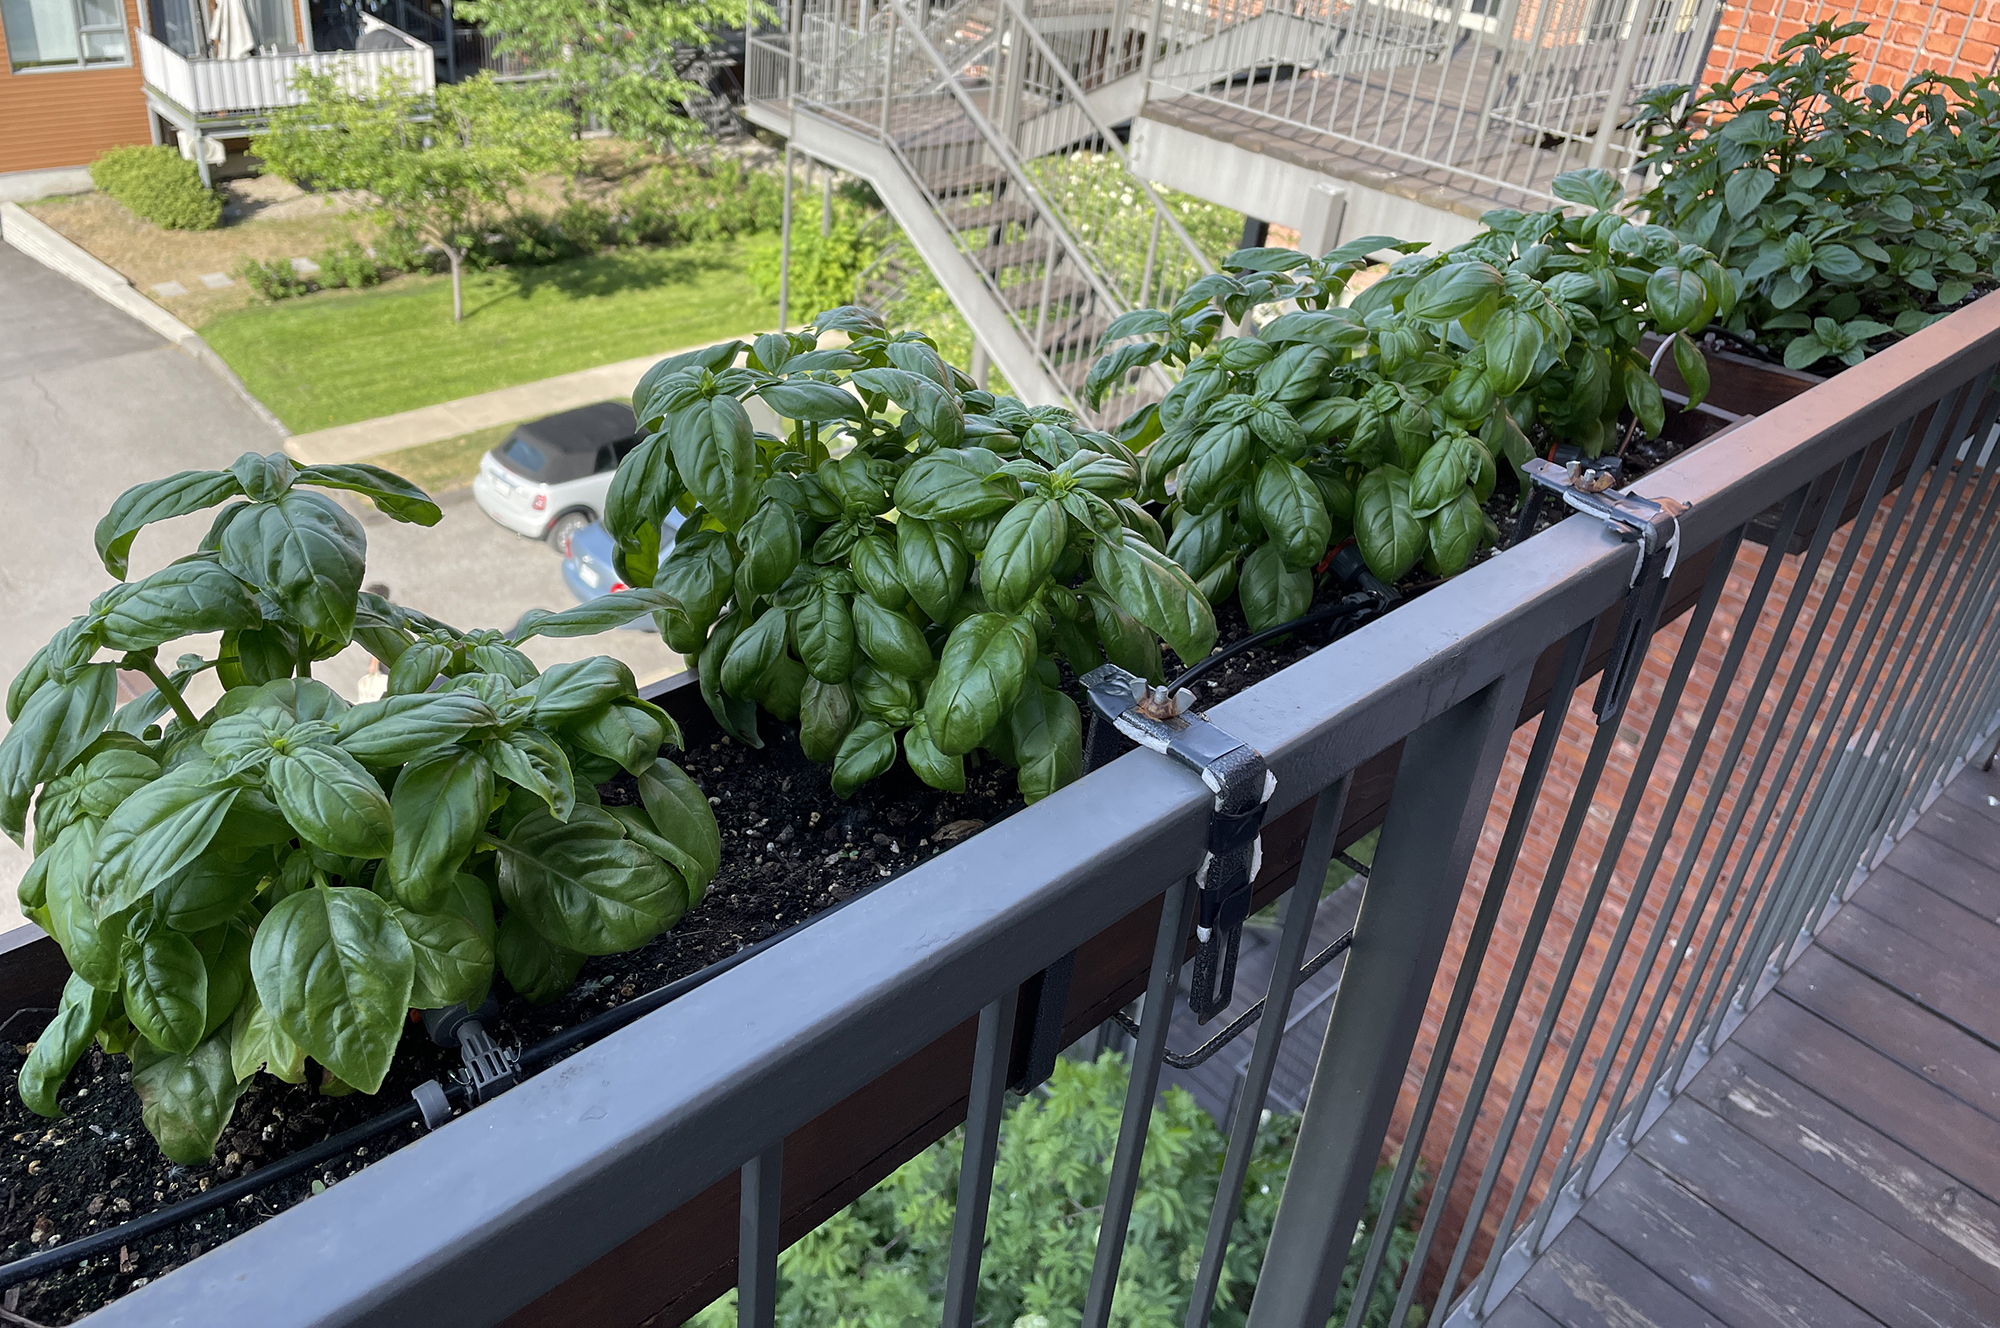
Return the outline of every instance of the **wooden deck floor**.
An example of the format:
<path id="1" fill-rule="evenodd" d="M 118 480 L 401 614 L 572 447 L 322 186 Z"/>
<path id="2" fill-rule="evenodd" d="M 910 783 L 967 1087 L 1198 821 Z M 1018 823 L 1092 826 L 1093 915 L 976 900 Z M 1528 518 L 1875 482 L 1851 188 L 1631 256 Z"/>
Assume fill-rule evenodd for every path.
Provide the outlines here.
<path id="1" fill-rule="evenodd" d="M 1983 1328 L 2000 1323 L 2000 777 L 1970 768 L 1961 774 L 1668 1109 L 1487 1321 L 1491 1328 L 1616 1325 L 1842 1328 L 1847 1325 L 1945 1325 Z"/>

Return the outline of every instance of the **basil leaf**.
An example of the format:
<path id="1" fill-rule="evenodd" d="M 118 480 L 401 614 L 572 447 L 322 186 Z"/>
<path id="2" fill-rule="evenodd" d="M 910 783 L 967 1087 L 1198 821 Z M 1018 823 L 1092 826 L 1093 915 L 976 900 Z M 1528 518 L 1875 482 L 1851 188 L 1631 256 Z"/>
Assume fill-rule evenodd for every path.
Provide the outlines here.
<path id="1" fill-rule="evenodd" d="M 231 572 L 210 559 L 196 558 L 175 563 L 140 581 L 118 586 L 98 597 L 94 607 L 100 616 L 98 630 L 102 643 L 114 649 L 132 651 L 145 650 L 188 635 L 258 626 L 263 618 L 248 588 Z"/>
<path id="2" fill-rule="evenodd" d="M 977 748 L 1016 701 L 1034 663 L 1037 649 L 1033 626 L 1025 616 L 984 613 L 967 618 L 953 629 L 945 645 L 937 676 L 930 686 L 922 717 L 932 745 L 944 756 L 958 756 Z"/>
<path id="3" fill-rule="evenodd" d="M 1627 365 L 1625 373 L 1625 394 L 1627 402 L 1645 434 L 1650 437 L 1658 437 L 1664 426 L 1664 403 L 1659 386 L 1643 362 Z"/>
<path id="4" fill-rule="evenodd" d="M 886 773 L 894 762 L 897 752 L 895 730 L 880 719 L 865 718 L 850 731 L 841 743 L 833 763 L 831 787 L 835 796 L 844 800 L 862 785 Z"/>
<path id="5" fill-rule="evenodd" d="M 1248 464 L 1253 452 L 1253 437 L 1248 424 L 1225 423 L 1216 425 L 1196 440 L 1189 453 L 1189 459 L 1181 475 L 1178 496 L 1189 510 L 1199 512 L 1215 501 L 1230 482 L 1236 478 Z"/>
<path id="6" fill-rule="evenodd" d="M 241 494 L 240 482 L 229 471 L 187 471 L 126 489 L 96 526 L 94 537 L 96 550 L 107 572 L 122 580 L 128 571 L 129 552 L 135 536 L 145 525 L 202 510 Z"/>
<path id="7" fill-rule="evenodd" d="M 1495 313 L 1482 330 L 1481 345 L 1485 353 L 1486 379 L 1497 396 L 1506 397 L 1520 391 L 1532 375 L 1543 348 L 1546 334 L 1540 322 L 1524 309 L 1504 308 Z"/>
<path id="8" fill-rule="evenodd" d="M 554 664 L 536 680 L 533 689 L 535 722 L 543 728 L 556 728 L 594 712 L 607 703 L 636 697 L 638 688 L 629 666 L 621 661 L 605 656 L 594 656 L 585 659 Z"/>
<path id="9" fill-rule="evenodd" d="M 738 533 L 743 556 L 736 572 L 739 600 L 744 603 L 769 595 L 783 585 L 799 562 L 802 553 L 798 520 L 793 510 L 782 503 L 766 500 Z"/>
<path id="10" fill-rule="evenodd" d="M 1686 269 L 1675 267 L 1660 267 L 1646 281 L 1647 309 L 1653 326 L 1663 335 L 1689 329 L 1705 321 L 1712 308 L 1712 296 L 1700 275 Z"/>
<path id="11" fill-rule="evenodd" d="M 681 533 L 660 565 L 653 585 L 678 601 L 679 608 L 663 612 L 667 642 L 684 655 L 697 654 L 730 595 L 735 567 L 726 534 L 708 530 Z"/>
<path id="12" fill-rule="evenodd" d="M 378 509 L 398 521 L 428 527 L 436 525 L 442 516 L 441 509 L 422 489 L 386 469 L 365 463 L 307 465 L 299 468 L 294 482 L 361 493 L 372 500 Z"/>
<path id="13" fill-rule="evenodd" d="M 720 395 L 690 407 L 675 417 L 671 434 L 671 448 L 676 468 L 697 501 L 733 532 L 746 520 L 756 499 L 755 475 L 756 451 L 751 423 L 741 403 L 732 397 Z"/>
<path id="14" fill-rule="evenodd" d="M 120 960 L 125 1013 L 142 1036 L 162 1050 L 179 1053 L 191 1052 L 204 1036 L 208 980 L 206 965 L 191 938 L 167 928 L 154 928 L 142 940 L 126 939 Z"/>
<path id="15" fill-rule="evenodd" d="M 794 613 L 792 628 L 800 659 L 814 678 L 827 683 L 842 683 L 852 674 L 855 661 L 855 631 L 852 608 L 848 597 L 826 587 L 822 587 L 806 598 Z"/>
<path id="16" fill-rule="evenodd" d="M 115 1006 L 116 994 L 99 990 L 74 973 L 66 981 L 58 1012 L 37 1038 L 19 1072 L 18 1085 L 23 1103 L 39 1115 L 54 1118 L 63 1115 L 57 1098 L 69 1074 Z"/>
<path id="17" fill-rule="evenodd" d="M 1192 663 L 1206 657 L 1215 645 L 1216 627 L 1212 610 L 1188 575 L 1164 553 L 1136 539 L 1125 539 L 1120 543 L 1098 538 L 1092 547 L 1091 564 L 1094 578 L 1122 610 L 1164 639 L 1182 661 Z"/>
<path id="18" fill-rule="evenodd" d="M 1488 300 L 1498 297 L 1505 289 L 1505 276 L 1492 265 L 1476 259 L 1449 263 L 1418 281 L 1404 298 L 1402 311 L 1405 315 L 1426 321 L 1445 322 L 1461 318 L 1472 313 Z"/>
<path id="19" fill-rule="evenodd" d="M 1367 473 L 1356 492 L 1355 539 L 1370 570 L 1385 583 L 1393 583 L 1413 567 L 1423 551 L 1426 536 L 1424 528 L 1411 509 L 1409 476 L 1398 467 L 1384 466 Z"/>
<path id="20" fill-rule="evenodd" d="M 719 867 L 722 853 L 719 828 L 710 804 L 698 785 L 680 767 L 664 759 L 655 760 L 649 770 L 638 774 L 638 786 L 644 811 L 658 835 L 671 849 L 662 855 L 681 873 L 688 893 L 688 908 L 699 904 Z"/>
<path id="21" fill-rule="evenodd" d="M 347 753 L 365 765 L 381 767 L 404 764 L 457 741 L 475 730 L 495 725 L 499 718 L 481 698 L 467 691 L 443 691 L 413 695 L 389 695 L 380 700 L 355 706 L 338 716 L 334 741 Z"/>
<path id="22" fill-rule="evenodd" d="M 1274 541 L 1259 545 L 1244 561 L 1237 584 L 1237 594 L 1247 623 L 1253 631 L 1262 631 L 1303 615 L 1311 605 L 1313 585 L 1311 571 L 1291 567 Z"/>
<path id="23" fill-rule="evenodd" d="M 1309 570 L 1323 559 L 1332 538 L 1331 520 L 1316 485 L 1295 465 L 1276 457 L 1267 460 L 1258 472 L 1254 494 L 1259 520 L 1289 567 Z"/>
<path id="24" fill-rule="evenodd" d="M 565 949 L 584 954 L 610 954 L 637 947 L 676 921 L 687 906 L 687 888 L 672 868 L 625 837 L 617 820 L 595 806 L 579 805 L 566 824 L 539 810 L 524 818 L 498 846 L 500 896 L 511 912 L 520 914 L 544 938 Z"/>
<path id="25" fill-rule="evenodd" d="M 329 852 L 348 857 L 379 858 L 388 854 L 393 840 L 391 807 L 378 782 L 351 756 L 338 748 L 306 745 L 274 757 L 265 775 L 266 789 L 302 839 Z"/>
<path id="26" fill-rule="evenodd" d="M 235 1010 L 229 1037 L 232 1070 L 239 1084 L 264 1069 L 285 1083 L 300 1084 L 304 1082 L 304 1051 L 280 1028 L 260 998 L 253 981 Z"/>
<path id="27" fill-rule="evenodd" d="M 1485 529 L 1485 518 L 1480 506 L 1469 491 L 1461 490 L 1455 499 L 1427 519 L 1427 532 L 1431 564 L 1440 575 L 1450 576 L 1462 570 L 1479 545 Z"/>
<path id="28" fill-rule="evenodd" d="M 387 908 L 409 940 L 415 967 L 410 1000 L 415 1009 L 434 1009 L 460 1004 L 476 1009 L 490 987 L 495 961 L 493 946 L 465 917 L 448 909 L 437 912 L 419 912 L 391 902 Z"/>
<path id="29" fill-rule="evenodd" d="M 477 752 L 460 748 L 451 750 L 406 766 L 396 780 L 390 800 L 392 843 L 382 873 L 397 902 L 424 912 L 436 908 L 453 883 L 459 866 L 471 853 L 488 818 L 492 800 L 492 773 L 486 759 Z"/>
<path id="30" fill-rule="evenodd" d="M 802 688 L 799 725 L 801 749 L 808 759 L 821 764 L 832 762 L 841 742 L 857 718 L 853 694 L 845 683 L 828 683 L 809 677 Z"/>
<path id="31" fill-rule="evenodd" d="M 1008 714 L 1008 723 L 1019 773 L 1019 785 L 1025 801 L 1032 804 L 1079 777 L 1082 771 L 1082 725 L 1076 705 L 1062 692 L 1038 684 L 1025 689 Z"/>
<path id="32" fill-rule="evenodd" d="M 98 835 L 98 828 L 86 818 L 66 828 L 52 844 L 43 845 L 35 863 L 44 867 L 42 877 L 49 928 L 74 971 L 99 990 L 116 993 L 122 981 L 121 951 L 125 930 L 123 917 L 110 916 L 100 925 L 98 911 L 100 874 L 93 870 L 92 859 Z"/>
<path id="33" fill-rule="evenodd" d="M 1155 684 L 1162 682 L 1164 677 L 1159 640 L 1151 631 L 1100 591 L 1088 596 L 1099 640 L 1108 661 Z M 1233 559 L 1226 564 L 1233 567 Z"/>
<path id="34" fill-rule="evenodd" d="M 1019 484 L 1009 477 L 977 469 L 965 456 L 947 449 L 918 457 L 905 468 L 894 487 L 894 504 L 903 517 L 916 517 L 929 521 L 966 521 L 1003 511 L 1019 497 Z"/>
<path id="35" fill-rule="evenodd" d="M 736 697 L 755 697 L 759 681 L 785 650 L 787 631 L 787 610 L 768 608 L 736 636 L 722 661 L 720 681 L 724 690 Z"/>
<path id="36" fill-rule="evenodd" d="M 104 824 L 94 851 L 98 919 L 104 920 L 124 911 L 184 868 L 209 846 L 239 795 L 239 788 L 213 786 L 214 767 L 206 762 L 193 762 L 176 768 L 127 798 Z"/>
<path id="37" fill-rule="evenodd" d="M 201 932 L 224 924 L 239 915 L 255 895 L 267 860 L 262 854 L 240 862 L 216 852 L 206 852 L 154 889 L 153 896 L 155 920 L 183 933 Z"/>
<path id="38" fill-rule="evenodd" d="M 851 419 L 862 420 L 867 418 L 857 399 L 850 393 L 835 385 L 800 377 L 766 385 L 757 393 L 781 418 L 799 421 L 826 422 Z"/>
<path id="39" fill-rule="evenodd" d="M 1410 507 L 1417 517 L 1427 517 L 1455 500 L 1473 477 L 1472 459 L 1448 436 L 1435 441 L 1420 460 L 1410 485 Z"/>
<path id="40" fill-rule="evenodd" d="M 116 669 L 113 664 L 88 665 L 69 682 L 46 684 L 34 692 L 0 743 L 0 827 L 18 844 L 23 843 L 27 810 L 36 787 L 57 775 L 96 739 L 112 715 L 116 701 Z"/>
<path id="41" fill-rule="evenodd" d="M 1672 339 L 1672 352 L 1675 364 L 1687 389 L 1687 409 L 1691 410 L 1707 397 L 1710 386 L 1710 374 L 1705 358 L 1696 344 L 1684 333 L 1677 333 Z"/>
<path id="42" fill-rule="evenodd" d="M 947 622 L 966 584 L 971 566 L 970 556 L 950 526 L 905 515 L 897 524 L 896 544 L 899 578 L 917 604 L 935 621 Z"/>
<path id="43" fill-rule="evenodd" d="M 1141 342 L 1123 345 L 1099 357 L 1090 367 L 1084 386 L 1085 399 L 1093 410 L 1100 408 L 1105 394 L 1116 384 L 1121 382 L 1130 371 L 1154 364 L 1160 360 L 1166 348 L 1158 342 Z"/>
<path id="44" fill-rule="evenodd" d="M 533 1004 L 546 1004 L 568 989 L 587 957 L 552 944 L 535 931 L 520 914 L 510 912 L 499 924 L 495 946 L 496 957 L 502 973 L 516 992 Z"/>
<path id="45" fill-rule="evenodd" d="M 541 799 L 556 820 L 567 820 L 575 805 L 574 777 L 567 755 L 559 745 L 545 733 L 532 729 L 522 729 L 509 738 L 488 743 L 485 752 L 494 774 L 514 784 Z"/>
<path id="46" fill-rule="evenodd" d="M 155 1048 L 142 1038 L 131 1046 L 132 1084 L 142 1104 L 142 1121 L 169 1160 L 188 1166 L 210 1160 L 233 1111 L 241 1087 L 231 1065 L 230 1034 L 219 1031 L 184 1055 Z"/>
<path id="47" fill-rule="evenodd" d="M 718 620 L 696 659 L 697 682 L 703 698 L 720 727 L 731 737 L 753 748 L 761 748 L 763 744 L 757 728 L 757 708 L 753 700 L 730 697 L 721 687 L 721 672 L 728 653 L 744 625 L 745 617 L 741 612 L 733 612 Z"/>
<path id="48" fill-rule="evenodd" d="M 220 541 L 221 564 L 279 604 L 298 624 L 330 641 L 343 643 L 351 637 L 362 578 L 366 543 L 361 527 L 349 513 L 319 494 L 291 489 L 272 502 L 251 504 L 230 522 Z"/>
<path id="49" fill-rule="evenodd" d="M 656 433 L 646 438 L 619 463 L 606 494 L 602 523 L 605 529 L 621 546 L 635 541 L 643 527 L 652 527 L 656 533 L 682 488 L 672 457 L 670 438 Z"/>
<path id="50" fill-rule="evenodd" d="M 602 595 L 560 612 L 532 608 L 523 614 L 507 638 L 510 643 L 517 645 L 535 637 L 561 638 L 592 635 L 621 626 L 648 613 L 678 610 L 681 606 L 671 595 L 660 589 L 634 588 Z"/>
<path id="51" fill-rule="evenodd" d="M 1036 494 L 1026 497 L 1005 513 L 988 539 L 980 563 L 980 586 L 990 607 L 1010 614 L 1022 608 L 1043 586 L 1068 540 L 1068 521 L 1061 506 L 1045 495 Z"/>
<path id="52" fill-rule="evenodd" d="M 206 1037 L 231 1019 L 251 984 L 249 958 L 253 936 L 246 923 L 234 922 L 213 928 L 192 939 L 203 960 L 207 977 L 207 992 L 201 1036 Z"/>
<path id="53" fill-rule="evenodd" d="M 864 535 L 855 542 L 850 559 L 850 566 L 858 589 L 874 598 L 886 608 L 899 611 L 909 600 L 909 592 L 902 580 L 897 557 L 886 541 L 875 535 Z"/>
<path id="54" fill-rule="evenodd" d="M 365 1093 L 378 1092 L 400 1038 L 414 979 L 415 962 L 411 944 L 385 902 L 367 889 L 310 887 L 277 903 L 258 928 L 252 948 L 252 972 L 259 997 L 280 1029 L 303 1049 L 348 1084 Z"/>
<path id="55" fill-rule="evenodd" d="M 857 642 L 863 652 L 881 668 L 900 677 L 915 680 L 933 672 L 934 661 L 921 633 L 908 618 L 883 606 L 865 594 L 855 597 L 852 608 Z"/>

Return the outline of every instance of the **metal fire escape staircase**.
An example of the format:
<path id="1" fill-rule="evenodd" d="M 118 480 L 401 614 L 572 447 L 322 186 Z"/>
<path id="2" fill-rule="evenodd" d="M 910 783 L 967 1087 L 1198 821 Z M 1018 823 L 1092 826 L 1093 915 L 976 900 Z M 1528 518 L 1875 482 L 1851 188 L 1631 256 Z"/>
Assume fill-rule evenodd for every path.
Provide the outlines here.
<path id="1" fill-rule="evenodd" d="M 930 9 L 910 0 L 797 0 L 783 31 L 751 33 L 748 43 L 747 115 L 811 157 L 867 179 L 972 328 L 983 352 L 1024 400 L 1076 406 L 1096 342 L 1114 317 L 1131 309 L 1168 302 L 1212 267 L 1149 183 L 1134 173 L 1105 114 L 1133 96 L 1147 35 L 1125 17 L 1126 0 L 1103 12 L 1038 13 L 1030 20 L 1019 0 L 974 0 Z M 1165 385 L 1146 378 L 1104 412 L 1116 416 Z M 1078 74 L 1097 86 L 1087 94 Z"/>

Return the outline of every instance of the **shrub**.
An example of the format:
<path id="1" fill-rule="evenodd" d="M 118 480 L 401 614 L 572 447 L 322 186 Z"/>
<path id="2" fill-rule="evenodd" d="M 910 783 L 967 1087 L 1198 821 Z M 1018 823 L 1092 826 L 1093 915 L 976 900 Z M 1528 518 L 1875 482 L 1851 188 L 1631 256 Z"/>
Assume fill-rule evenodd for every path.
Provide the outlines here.
<path id="1" fill-rule="evenodd" d="M 481 1004 L 497 973 L 527 1000 L 549 1000 L 569 985 L 585 959 L 641 946 L 698 902 L 719 861 L 719 834 L 701 791 L 659 751 L 680 738 L 670 716 L 640 699 L 629 668 L 602 655 L 538 671 L 519 648 L 529 637 L 588 635 L 662 606 L 656 591 L 624 591 L 557 614 L 531 610 L 511 632 L 460 631 L 362 590 L 367 538 L 354 515 L 308 485 L 358 492 L 395 520 L 434 526 L 442 514 L 421 490 L 377 466 L 296 467 L 282 454 L 249 454 L 224 471 L 189 471 L 127 490 L 96 529 L 97 553 L 116 583 L 34 655 L 6 692 L 9 731 L 0 742 L 0 828 L 21 844 L 32 803 L 35 857 L 19 887 L 24 912 L 57 939 L 73 971 L 57 1012 L 20 1069 L 19 1092 L 29 1108 L 54 1117 L 63 1081 L 92 1042 L 129 1055 L 144 1122 L 170 1160 L 189 1164 L 210 1157 L 246 1081 L 262 1070 L 297 1084 L 316 1060 L 323 1090 L 378 1092 L 413 1009 Z M 136 582 L 124 582 L 132 541 L 148 523 L 222 507 L 202 550 Z M 310 672 L 354 641 L 388 667 L 388 696 L 352 707 Z M 622 770 L 638 778 L 641 806 L 603 809 L 594 788 Z M 192 709 L 189 682 L 212 669 L 224 691 L 204 715 Z M 145 673 L 154 689 L 119 707 L 119 670 Z M 158 663 L 163 647 L 193 638 L 215 653 L 181 655 L 171 674 Z"/>
<path id="2" fill-rule="evenodd" d="M 112 149 L 96 160 L 90 167 L 93 184 L 141 217 L 167 229 L 203 230 L 216 228 L 222 217 L 222 200 L 218 193 L 202 186 L 196 164 L 181 157 L 177 149 L 167 146 L 133 146 Z"/>
<path id="3" fill-rule="evenodd" d="M 237 273 L 256 293 L 269 300 L 280 300 L 308 294 L 313 287 L 312 283 L 294 269 L 289 260 L 281 258 L 265 262 L 247 258 L 238 265 Z"/>
<path id="4" fill-rule="evenodd" d="M 880 245 L 866 234 L 860 210 L 844 203 L 836 207 L 833 227 L 828 235 L 821 235 L 817 207 L 809 217 L 794 215 L 788 296 L 788 316 L 795 320 L 857 300 L 857 281 L 880 254 Z M 750 255 L 748 273 L 760 296 L 775 302 L 780 287 L 782 249 L 766 241 Z"/>
<path id="5" fill-rule="evenodd" d="M 778 173 L 747 167 L 732 158 L 714 166 L 679 158 L 657 169 L 624 200 L 624 217 L 614 226 L 617 243 L 662 245 L 729 238 L 781 228 L 783 185 Z"/>
<path id="6" fill-rule="evenodd" d="M 375 260 L 382 271 L 420 274 L 436 272 L 443 256 L 425 244 L 421 238 L 408 228 L 391 225 L 383 228 L 374 241 Z"/>
<path id="7" fill-rule="evenodd" d="M 318 284 L 326 288 L 345 288 L 360 289 L 374 286 L 382 280 L 382 272 L 376 261 L 358 241 L 350 240 L 323 250 L 317 260 L 319 264 Z"/>

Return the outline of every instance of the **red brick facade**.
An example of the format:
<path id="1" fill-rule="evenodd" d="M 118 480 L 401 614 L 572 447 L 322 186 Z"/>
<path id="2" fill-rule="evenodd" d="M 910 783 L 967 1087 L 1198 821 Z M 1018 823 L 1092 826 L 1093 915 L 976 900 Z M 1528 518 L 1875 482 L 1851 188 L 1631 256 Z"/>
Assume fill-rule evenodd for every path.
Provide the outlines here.
<path id="1" fill-rule="evenodd" d="M 1975 76 L 1993 71 L 2000 56 L 2000 5 L 1994 0 L 1854 0 L 1830 4 L 1820 0 L 1726 0 L 1703 82 L 1714 82 L 1732 69 L 1764 61 L 1786 39 L 1813 23 L 1826 20 L 1868 22 L 1869 34 L 1848 44 L 1859 57 L 1856 68 L 1863 81 L 1897 87 L 1917 72 L 1931 70 L 1955 76 Z"/>

